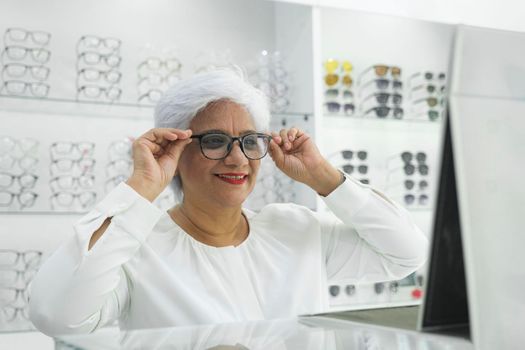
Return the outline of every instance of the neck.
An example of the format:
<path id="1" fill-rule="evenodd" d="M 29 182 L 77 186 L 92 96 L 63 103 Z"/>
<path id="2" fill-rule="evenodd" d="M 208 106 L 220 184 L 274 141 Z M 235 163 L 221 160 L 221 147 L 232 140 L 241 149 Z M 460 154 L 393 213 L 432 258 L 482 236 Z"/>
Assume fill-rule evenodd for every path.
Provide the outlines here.
<path id="1" fill-rule="evenodd" d="M 177 224 L 195 239 L 205 244 L 217 247 L 229 246 L 232 245 L 237 246 L 245 240 L 249 232 L 249 228 L 247 222 L 243 216 L 241 207 L 228 208 L 206 205 L 203 203 L 195 203 L 185 198 L 182 203 L 171 210 L 170 214 Z"/>

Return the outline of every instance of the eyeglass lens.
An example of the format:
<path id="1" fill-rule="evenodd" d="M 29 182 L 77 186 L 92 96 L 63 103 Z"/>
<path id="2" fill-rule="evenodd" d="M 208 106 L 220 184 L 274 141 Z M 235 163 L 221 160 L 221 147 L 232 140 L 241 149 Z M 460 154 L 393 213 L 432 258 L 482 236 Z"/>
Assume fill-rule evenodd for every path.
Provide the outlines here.
<path id="1" fill-rule="evenodd" d="M 223 134 L 208 134 L 203 136 L 200 140 L 201 149 L 203 153 L 207 158 L 217 160 L 225 158 L 229 153 L 233 146 L 233 140 L 230 136 Z M 246 157 L 253 160 L 260 159 L 266 155 L 268 147 L 269 140 L 265 135 L 253 134 L 249 134 L 240 138 L 242 143 L 241 148 Z"/>

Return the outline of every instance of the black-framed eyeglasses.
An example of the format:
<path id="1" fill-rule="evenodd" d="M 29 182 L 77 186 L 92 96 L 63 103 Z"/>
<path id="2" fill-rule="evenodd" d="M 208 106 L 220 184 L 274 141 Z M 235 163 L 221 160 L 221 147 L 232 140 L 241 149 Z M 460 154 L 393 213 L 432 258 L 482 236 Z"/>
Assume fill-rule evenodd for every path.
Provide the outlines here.
<path id="1" fill-rule="evenodd" d="M 207 158 L 213 160 L 220 160 L 226 158 L 230 153 L 233 148 L 234 141 L 238 141 L 242 152 L 248 159 L 255 160 L 263 158 L 267 153 L 269 144 L 272 138 L 271 136 L 261 133 L 251 133 L 238 137 L 234 137 L 224 133 L 212 132 L 196 135 L 192 135 L 191 138 L 199 139 L 200 147 L 202 154 Z"/>

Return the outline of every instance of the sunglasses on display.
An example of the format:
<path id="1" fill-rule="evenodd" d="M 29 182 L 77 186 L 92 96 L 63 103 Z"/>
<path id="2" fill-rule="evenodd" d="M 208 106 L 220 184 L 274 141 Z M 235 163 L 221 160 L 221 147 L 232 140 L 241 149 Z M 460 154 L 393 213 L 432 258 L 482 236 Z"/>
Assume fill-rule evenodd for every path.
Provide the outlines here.
<path id="1" fill-rule="evenodd" d="M 361 76 L 362 76 L 372 70 L 374 71 L 375 75 L 380 77 L 384 77 L 386 76 L 389 71 L 391 75 L 391 76 L 397 79 L 401 76 L 401 72 L 402 72 L 401 68 L 400 68 L 396 66 L 380 65 L 373 65 L 364 70 L 361 74 Z"/>
<path id="2" fill-rule="evenodd" d="M 23 95 L 28 92 L 34 97 L 43 98 L 47 96 L 50 89 L 50 85 L 40 82 L 27 82 L 19 80 L 9 80 L 4 82 L 3 86 L 4 86 L 6 92 L 11 95 Z"/>
<path id="3" fill-rule="evenodd" d="M 349 160 L 353 158 L 354 152 L 351 150 L 344 150 L 339 153 L 342 155 L 343 159 L 347 159 Z M 356 153 L 359 160 L 366 160 L 367 158 L 367 151 L 358 151 L 354 153 Z"/>
<path id="4" fill-rule="evenodd" d="M 417 116 L 426 116 L 431 121 L 435 121 L 440 118 L 441 112 L 436 110 L 428 110 L 421 113 L 417 114 Z"/>
<path id="5" fill-rule="evenodd" d="M 221 160 L 227 157 L 233 148 L 233 142 L 238 141 L 242 152 L 248 159 L 255 160 L 263 158 L 267 153 L 269 144 L 272 138 L 271 136 L 261 133 L 251 133 L 238 137 L 234 137 L 224 133 L 212 132 L 191 136 L 191 137 L 199 140 L 200 148 L 202 153 L 207 159 L 216 160 Z"/>
<path id="6" fill-rule="evenodd" d="M 416 196 L 412 194 L 408 194 L 403 197 L 406 205 L 411 205 L 415 204 L 416 200 Z M 428 204 L 428 195 L 424 194 L 422 194 L 417 197 L 417 202 L 418 204 L 423 206 Z"/>
<path id="7" fill-rule="evenodd" d="M 354 171 L 356 167 L 354 165 L 351 164 L 347 164 L 342 166 L 343 171 L 348 174 L 352 174 Z M 364 165 L 359 165 L 358 167 L 357 165 L 357 170 L 359 174 L 367 174 L 368 170 L 368 166 Z"/>
<path id="8" fill-rule="evenodd" d="M 411 190 L 414 189 L 416 182 L 412 180 L 409 179 L 404 181 L 404 185 L 407 190 Z M 422 180 L 418 182 L 418 189 L 421 191 L 423 191 L 428 188 L 428 183 L 426 180 Z"/>
<path id="9" fill-rule="evenodd" d="M 44 66 L 40 65 L 27 65 L 19 63 L 9 63 L 4 65 L 2 69 L 2 76 L 6 76 L 16 78 L 22 78 L 27 75 L 29 75 L 33 78 L 42 81 L 47 79 L 50 73 L 50 69 Z"/>
<path id="10" fill-rule="evenodd" d="M 348 100 L 354 99 L 353 98 L 354 96 L 352 91 L 348 90 L 342 90 L 336 88 L 331 88 L 326 90 L 325 91 L 325 97 L 328 98 L 338 98 L 341 92 L 342 91 L 342 95 L 343 99 Z"/>
<path id="11" fill-rule="evenodd" d="M 427 165 L 423 164 L 419 164 L 417 167 L 411 164 L 406 164 L 403 168 L 405 174 L 408 175 L 413 175 L 417 169 L 421 175 L 425 176 L 429 174 L 428 173 L 429 169 Z"/>
<path id="12" fill-rule="evenodd" d="M 436 92 L 443 93 L 445 90 L 446 86 L 444 85 L 439 86 L 432 84 L 423 84 L 416 86 L 411 89 L 411 92 L 416 92 L 416 91 L 425 89 L 427 93 L 432 94 Z"/>
<path id="13" fill-rule="evenodd" d="M 426 103 L 428 107 L 434 107 L 438 105 L 439 102 L 442 106 L 443 105 L 445 100 L 442 98 L 443 99 L 439 99 L 435 97 L 428 97 L 419 99 L 413 101 L 413 104 L 416 105 L 424 103 Z"/>
<path id="14" fill-rule="evenodd" d="M 13 60 L 20 61 L 24 59 L 29 55 L 35 62 L 43 64 L 48 62 L 52 53 L 49 50 L 41 48 L 27 48 L 22 46 L 10 45 L 11 46 L 6 46 L 3 52 L 9 59 Z"/>
<path id="15" fill-rule="evenodd" d="M 376 117 L 381 118 L 387 118 L 390 113 L 392 110 L 392 114 L 395 119 L 402 119 L 404 114 L 404 113 L 403 109 L 399 107 L 377 106 L 370 109 L 365 112 L 365 116 L 370 114 L 375 113 Z"/>
<path id="16" fill-rule="evenodd" d="M 339 113 L 341 109 L 341 107 L 346 115 L 351 115 L 354 113 L 355 109 L 355 105 L 352 103 L 344 103 L 342 104 L 338 102 L 327 102 L 324 104 L 328 113 Z"/>
<path id="17" fill-rule="evenodd" d="M 330 74 L 325 75 L 324 80 L 326 85 L 328 86 L 332 86 L 336 85 L 339 81 L 340 76 L 339 75 L 334 73 L 330 73 Z M 341 76 L 342 77 L 341 81 L 343 85 L 347 87 L 351 87 L 353 83 L 353 80 L 350 75 L 346 74 Z"/>
<path id="18" fill-rule="evenodd" d="M 424 152 L 420 152 L 414 153 L 406 151 L 401 153 L 401 158 L 404 163 L 410 163 L 414 158 L 414 156 L 418 163 L 423 163 L 426 161 L 427 157 L 426 153 Z"/>
<path id="19" fill-rule="evenodd" d="M 402 96 L 401 94 L 393 93 L 387 93 L 381 92 L 383 93 L 376 93 L 368 96 L 364 98 L 362 102 L 364 103 L 368 100 L 375 98 L 376 102 L 380 104 L 384 104 L 388 103 L 389 100 L 391 100 L 393 104 L 398 105 L 402 103 Z"/>
<path id="20" fill-rule="evenodd" d="M 19 43 L 28 41 L 29 38 L 34 44 L 44 46 L 49 43 L 51 38 L 51 34 L 47 32 L 43 31 L 31 31 L 21 28 L 8 28 L 4 35 L 4 43 L 7 43 L 8 41 L 19 42 Z"/>
<path id="21" fill-rule="evenodd" d="M 435 73 L 430 71 L 425 71 L 427 72 L 417 72 L 411 75 L 408 79 L 408 82 L 410 86 L 414 80 L 419 80 L 419 83 L 424 83 L 424 81 L 428 82 L 436 79 L 441 82 L 441 85 L 445 85 L 444 82 L 446 78 L 446 74 L 442 72 L 438 73 Z"/>
<path id="22" fill-rule="evenodd" d="M 380 90 L 384 90 L 389 88 L 391 84 L 392 85 L 392 89 L 395 90 L 400 90 L 404 87 L 402 81 L 398 80 L 393 80 L 381 78 L 382 79 L 374 79 L 364 84 L 361 89 L 362 90 L 371 85 L 375 84 L 376 88 Z"/>

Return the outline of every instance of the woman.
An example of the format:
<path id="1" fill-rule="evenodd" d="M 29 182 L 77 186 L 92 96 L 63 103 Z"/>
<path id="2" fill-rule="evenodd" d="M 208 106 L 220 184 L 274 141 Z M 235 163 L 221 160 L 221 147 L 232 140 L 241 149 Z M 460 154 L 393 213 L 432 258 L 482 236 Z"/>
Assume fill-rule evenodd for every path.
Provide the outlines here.
<path id="1" fill-rule="evenodd" d="M 324 159 L 309 136 L 296 128 L 282 130 L 269 136 L 260 132 L 268 128 L 269 114 L 264 96 L 235 73 L 225 69 L 198 75 L 171 88 L 158 104 L 155 114 L 156 127 L 133 142 L 134 171 L 127 182 L 120 184 L 89 213 L 76 223 L 74 236 L 47 260 L 31 285 L 30 318 L 38 329 L 47 334 L 88 333 L 118 318 L 122 328 L 148 328 L 288 317 L 324 311 L 328 308 L 328 279 L 352 283 L 401 279 L 424 264 L 427 241 L 406 211 L 375 190 L 343 175 Z M 257 213 L 241 207 L 254 187 L 261 159 L 267 152 L 280 170 L 293 179 L 309 186 L 321 196 L 337 218 L 329 219 L 296 204 L 270 204 Z M 165 213 L 150 203 L 172 182 L 176 194 L 181 195 L 181 202 Z"/>

